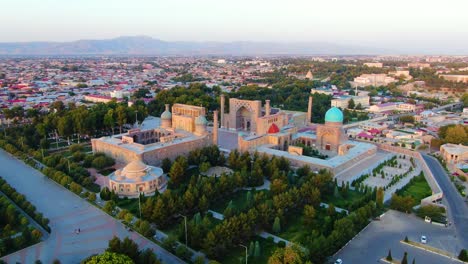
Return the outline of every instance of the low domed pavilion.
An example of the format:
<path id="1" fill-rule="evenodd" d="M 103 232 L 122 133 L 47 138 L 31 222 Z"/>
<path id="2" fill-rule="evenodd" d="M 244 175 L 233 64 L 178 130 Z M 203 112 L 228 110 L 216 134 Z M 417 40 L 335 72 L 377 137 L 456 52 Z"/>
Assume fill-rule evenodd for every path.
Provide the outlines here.
<path id="1" fill-rule="evenodd" d="M 156 191 L 163 192 L 167 185 L 167 180 L 161 168 L 147 165 L 138 159 L 129 163 L 122 169 L 117 170 L 113 173 L 109 175 L 109 183 L 110 189 L 120 196 L 135 197 L 142 193 L 145 195 L 153 195 Z"/>

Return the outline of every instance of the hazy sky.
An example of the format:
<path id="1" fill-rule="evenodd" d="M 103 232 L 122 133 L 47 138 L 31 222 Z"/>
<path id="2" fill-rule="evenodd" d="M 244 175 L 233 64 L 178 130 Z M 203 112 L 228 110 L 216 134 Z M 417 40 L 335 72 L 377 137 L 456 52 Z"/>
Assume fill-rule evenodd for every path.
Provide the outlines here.
<path id="1" fill-rule="evenodd" d="M 235 41 L 240 40 L 263 41 L 315 41 L 391 48 L 428 49 L 447 49 L 468 51 L 468 0 L 395 0 L 391 1 L 377 0 L 195 0 L 2 0 L 0 20 L 0 42 L 25 41 L 67 41 L 81 39 L 101 39 L 122 36 L 145 35 L 165 40 L 210 41 Z"/>

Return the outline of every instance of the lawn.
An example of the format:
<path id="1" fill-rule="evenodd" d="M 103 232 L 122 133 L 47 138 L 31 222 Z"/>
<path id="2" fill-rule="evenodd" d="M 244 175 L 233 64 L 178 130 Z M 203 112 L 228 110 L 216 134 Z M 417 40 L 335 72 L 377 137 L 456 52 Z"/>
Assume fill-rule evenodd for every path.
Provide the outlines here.
<path id="1" fill-rule="evenodd" d="M 104 176 L 107 176 L 116 170 L 112 167 L 110 168 L 106 168 L 99 171 L 100 174 Z"/>
<path id="2" fill-rule="evenodd" d="M 346 198 L 341 197 L 337 197 L 333 195 L 328 196 L 323 198 L 323 202 L 325 203 L 332 204 L 336 207 L 347 209 L 349 205 L 363 197 L 363 194 L 359 192 L 353 190 L 349 190 Z"/>
<path id="3" fill-rule="evenodd" d="M 122 208 L 120 209 L 125 209 L 129 210 L 132 214 L 138 217 L 139 217 L 139 199 L 118 199 L 116 203 L 118 207 Z"/>
<path id="4" fill-rule="evenodd" d="M 418 176 L 412 179 L 409 184 L 408 184 L 403 188 L 397 192 L 398 195 L 405 196 L 412 196 L 419 204 L 419 201 L 426 197 L 430 196 L 432 193 L 431 189 L 424 177 Z"/>
<path id="5" fill-rule="evenodd" d="M 253 242 L 258 241 L 260 245 L 260 257 L 254 258 L 253 256 L 248 258 L 248 263 L 267 263 L 269 256 L 271 256 L 277 247 L 275 243 L 267 240 L 258 236 L 253 237 Z M 240 246 L 231 249 L 228 252 L 228 253 L 220 262 L 224 264 L 241 264 L 245 263 L 245 248 Z M 250 242 L 245 244 L 248 248 Z"/>
<path id="6" fill-rule="evenodd" d="M 247 193 L 250 191 L 244 190 L 240 190 L 242 191 L 237 191 L 237 192 L 230 196 L 226 196 L 223 200 L 219 200 L 215 203 L 211 207 L 210 209 L 216 212 L 223 213 L 226 208 L 231 200 L 233 201 L 234 208 L 239 211 L 243 211 L 246 207 L 247 203 Z M 265 190 L 256 191 L 257 192 L 269 192 Z M 252 190 L 252 198 L 254 197 L 254 193 Z"/>
<path id="7" fill-rule="evenodd" d="M 312 228 L 305 226 L 303 220 L 303 216 L 302 212 L 300 213 L 294 213 L 288 216 L 287 223 L 281 223 L 281 232 L 277 236 L 292 242 L 303 244 L 304 243 L 306 234 L 311 232 Z M 318 223 L 324 223 L 327 215 L 327 209 L 321 207 L 320 209 L 316 208 L 316 215 L 315 220 L 316 224 L 315 228 L 319 230 L 323 229 L 324 225 L 318 226 Z"/>

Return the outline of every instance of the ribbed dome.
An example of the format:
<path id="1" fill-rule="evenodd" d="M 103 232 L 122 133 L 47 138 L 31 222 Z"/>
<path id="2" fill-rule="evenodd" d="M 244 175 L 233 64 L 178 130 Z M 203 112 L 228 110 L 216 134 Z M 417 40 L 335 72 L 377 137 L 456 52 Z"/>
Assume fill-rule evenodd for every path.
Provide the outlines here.
<path id="1" fill-rule="evenodd" d="M 129 163 L 129 164 L 122 169 L 121 175 L 122 175 L 128 178 L 140 177 L 145 175 L 146 174 L 145 170 L 147 169 L 147 165 L 143 163 L 143 162 L 139 160 L 136 160 Z"/>
<path id="2" fill-rule="evenodd" d="M 325 122 L 338 122 L 343 123 L 343 115 L 342 111 L 338 108 L 337 107 L 333 107 L 327 111 L 325 115 Z"/>
<path id="3" fill-rule="evenodd" d="M 167 110 L 165 111 L 161 114 L 161 119 L 172 119 L 172 115 L 170 111 Z"/>
<path id="4" fill-rule="evenodd" d="M 195 119 L 195 125 L 206 125 L 208 123 L 206 118 L 204 117 L 206 116 L 201 115 L 199 116 Z"/>

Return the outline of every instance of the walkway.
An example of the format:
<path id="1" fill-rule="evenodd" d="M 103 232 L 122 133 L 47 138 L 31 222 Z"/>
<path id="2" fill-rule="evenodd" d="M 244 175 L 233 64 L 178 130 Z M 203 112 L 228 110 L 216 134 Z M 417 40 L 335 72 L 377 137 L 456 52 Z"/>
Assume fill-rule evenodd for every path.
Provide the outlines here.
<path id="1" fill-rule="evenodd" d="M 264 182 L 261 186 L 253 187 L 244 187 L 241 189 L 246 190 L 252 190 L 254 189 L 258 191 L 259 190 L 270 190 L 270 188 L 271 182 L 265 178 L 264 177 Z"/>
<path id="2" fill-rule="evenodd" d="M 282 241 L 287 245 L 293 244 L 293 242 L 291 242 L 282 238 L 267 232 L 263 231 L 258 234 L 258 235 L 263 238 L 267 239 L 268 237 L 272 237 L 274 242 L 276 243 L 280 243 L 278 242 Z"/>
<path id="3" fill-rule="evenodd" d="M 220 213 L 210 210 L 207 211 L 210 213 L 212 213 L 213 217 L 213 218 L 223 221 L 224 219 L 224 215 Z"/>
<path id="4" fill-rule="evenodd" d="M 46 177 L 42 174 L 0 149 L 0 175 L 13 187 L 19 192 L 25 195 L 28 200 L 46 217 L 50 219 L 50 225 L 52 232 L 48 240 L 1 258 L 8 263 L 33 263 L 38 259 L 45 263 L 51 263 L 54 259 L 58 259 L 63 263 L 78 263 L 83 259 L 93 254 L 101 253 L 107 248 L 108 242 L 114 235 L 121 238 L 130 237 L 142 248 L 150 248 L 166 263 L 185 263 L 173 255 L 135 232 L 130 232 L 118 221 Z M 81 228 L 81 233 L 77 235 L 73 230 Z"/>
<path id="5" fill-rule="evenodd" d="M 337 207 L 335 207 L 335 211 L 339 213 L 344 212 L 346 212 L 346 214 L 349 214 L 349 211 L 345 209 Z M 326 208 L 330 207 L 329 206 L 329 204 L 324 203 L 320 203 L 320 206 L 322 206 Z"/>

